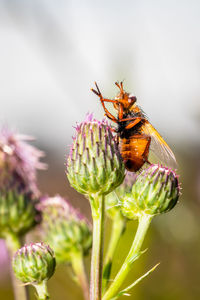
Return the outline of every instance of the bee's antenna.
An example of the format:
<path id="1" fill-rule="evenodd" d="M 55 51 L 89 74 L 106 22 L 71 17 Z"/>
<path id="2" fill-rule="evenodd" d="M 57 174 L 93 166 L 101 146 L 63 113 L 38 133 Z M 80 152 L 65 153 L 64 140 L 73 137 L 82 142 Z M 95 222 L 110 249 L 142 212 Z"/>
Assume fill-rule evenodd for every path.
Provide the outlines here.
<path id="1" fill-rule="evenodd" d="M 98 86 L 96 82 L 95 81 L 95 85 L 99 94 L 101 94 Z"/>
<path id="2" fill-rule="evenodd" d="M 123 93 L 123 82 L 122 81 L 120 82 L 121 90 Z"/>
<path id="3" fill-rule="evenodd" d="M 119 84 L 119 82 L 115 82 L 115 85 L 119 88 L 121 93 L 123 94 L 124 90 L 123 89 L 123 83 L 122 80 Z"/>
<path id="4" fill-rule="evenodd" d="M 118 82 L 115 82 L 115 84 L 121 91 L 121 88 Z"/>

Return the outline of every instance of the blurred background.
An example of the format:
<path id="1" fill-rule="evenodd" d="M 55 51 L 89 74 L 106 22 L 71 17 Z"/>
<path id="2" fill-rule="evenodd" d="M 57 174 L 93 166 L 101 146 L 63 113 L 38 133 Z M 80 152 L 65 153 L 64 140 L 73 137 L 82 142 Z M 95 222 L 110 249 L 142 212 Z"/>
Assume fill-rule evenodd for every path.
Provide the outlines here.
<path id="1" fill-rule="evenodd" d="M 182 196 L 178 205 L 170 213 L 155 218 L 144 245 L 150 250 L 138 261 L 126 282 L 130 283 L 155 264 L 161 262 L 156 271 L 133 290 L 130 299 L 152 299 L 183 300 L 200 299 L 200 133 L 200 2 L 196 0 L 165 0 L 161 1 L 155 0 L 97 1 L 93 0 L 0 0 L 0 123 L 37 138 L 36 145 L 46 152 L 45 162 L 49 165 L 48 170 L 39 173 L 39 184 L 42 192 L 52 195 L 58 193 L 69 198 L 72 204 L 77 207 L 90 218 L 90 212 L 87 200 L 70 188 L 66 178 L 64 164 L 76 123 L 82 121 L 88 111 L 94 112 L 95 117 L 101 119 L 103 115 L 103 110 L 97 98 L 90 90 L 96 80 L 104 96 L 113 98 L 117 92 L 114 82 L 124 80 L 124 88 L 137 96 L 138 103 L 147 114 L 151 122 L 167 141 L 175 153 L 179 166 L 178 172 L 182 183 Z M 52 299 L 81 299 L 81 294 L 74 283 L 69 278 L 65 266 L 58 268 L 56 274 L 51 280 L 49 285 Z M 2 250 L 0 262 L 0 299 L 13 300 L 6 257 L 6 252 Z M 130 222 L 118 250 L 120 258 L 116 255 L 115 261 L 118 266 L 128 250 L 136 224 Z M 109 222 L 107 224 L 107 238 L 109 238 Z"/>

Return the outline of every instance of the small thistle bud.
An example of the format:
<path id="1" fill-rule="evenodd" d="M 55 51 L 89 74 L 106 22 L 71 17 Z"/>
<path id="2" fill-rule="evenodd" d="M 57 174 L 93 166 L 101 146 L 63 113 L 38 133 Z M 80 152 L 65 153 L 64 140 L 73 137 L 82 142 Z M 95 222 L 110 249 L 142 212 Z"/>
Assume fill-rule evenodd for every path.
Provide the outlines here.
<path id="1" fill-rule="evenodd" d="M 80 252 L 84 255 L 87 255 L 92 245 L 92 232 L 91 226 L 87 220 L 75 209 L 64 199 L 59 196 L 56 196 L 51 198 L 47 197 L 43 198 L 38 206 L 38 208 L 42 213 L 43 218 L 42 227 L 43 234 L 45 239 L 50 245 L 54 250 L 57 262 L 62 263 L 71 261 L 71 256 L 75 252 Z"/>
<path id="2" fill-rule="evenodd" d="M 55 270 L 56 262 L 53 251 L 51 248 L 43 243 L 33 243 L 24 246 L 16 252 L 13 258 L 12 264 L 14 272 L 17 278 L 24 283 L 29 283 L 34 285 L 42 283 L 43 281 L 47 281 L 53 275 Z"/>
<path id="3" fill-rule="evenodd" d="M 24 193 L 19 194 L 18 191 L 12 190 L 4 193 L 0 192 L 0 237 L 4 238 L 6 239 L 8 233 L 14 234 L 20 236 L 24 234 L 36 225 L 40 218 L 39 212 L 36 210 L 34 200 L 30 198 L 30 194 L 22 194 Z"/>
<path id="4" fill-rule="evenodd" d="M 117 217 L 118 217 L 118 214 L 121 214 L 121 202 L 125 196 L 125 195 L 131 191 L 133 183 L 135 182 L 136 178 L 136 174 L 131 172 L 127 172 L 127 173 L 123 182 L 123 183 L 112 192 L 107 195 L 105 203 L 106 203 L 106 213 L 109 218 L 113 220 Z"/>
<path id="5" fill-rule="evenodd" d="M 122 213 L 128 218 L 135 219 L 139 217 L 144 214 L 151 215 L 151 216 L 159 214 L 164 213 L 172 209 L 176 204 L 178 200 L 180 193 L 180 187 L 178 181 L 178 177 L 174 171 L 165 167 L 157 165 L 151 165 L 150 167 L 142 171 L 137 178 L 135 183 L 132 188 L 132 191 L 123 198 L 121 202 Z"/>
<path id="6" fill-rule="evenodd" d="M 67 162 L 67 176 L 71 185 L 80 193 L 89 195 L 97 193 L 100 194 L 108 194 L 119 185 L 120 185 L 124 178 L 124 165 L 116 142 L 113 137 L 111 129 L 105 120 L 101 121 L 94 120 L 92 115 L 88 115 L 85 121 L 76 127 L 76 135 L 73 142 Z"/>

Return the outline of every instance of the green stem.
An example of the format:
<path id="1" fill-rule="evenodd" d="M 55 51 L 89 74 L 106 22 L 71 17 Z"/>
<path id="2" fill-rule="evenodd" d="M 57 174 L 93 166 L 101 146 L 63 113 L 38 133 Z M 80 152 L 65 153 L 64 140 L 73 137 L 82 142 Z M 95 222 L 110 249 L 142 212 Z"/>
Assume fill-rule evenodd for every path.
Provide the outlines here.
<path id="1" fill-rule="evenodd" d="M 117 293 L 120 287 L 124 281 L 132 267 L 132 259 L 135 255 L 139 253 L 140 250 L 146 234 L 150 224 L 153 217 L 149 215 L 144 215 L 140 217 L 139 222 L 139 223 L 136 235 L 130 250 L 121 268 L 115 278 L 113 282 L 105 294 L 103 298 L 103 300 L 109 300 L 113 298 Z"/>
<path id="2" fill-rule="evenodd" d="M 103 271 L 102 291 L 103 292 L 104 292 L 108 283 L 110 277 L 113 259 L 113 258 L 116 248 L 123 233 L 125 228 L 125 219 L 121 216 L 121 212 L 120 211 L 113 221 L 111 233 L 111 236 L 108 248 L 106 255 Z"/>
<path id="3" fill-rule="evenodd" d="M 84 262 L 83 257 L 83 255 L 81 251 L 80 252 L 76 251 L 78 252 L 73 252 L 71 256 L 72 267 L 74 272 L 83 291 L 84 297 L 87 300 L 89 299 L 89 289 L 87 276 L 85 270 Z"/>
<path id="4" fill-rule="evenodd" d="M 39 284 L 35 284 L 34 287 L 36 288 L 38 296 L 38 300 L 46 300 L 50 299 L 47 288 L 47 281 L 44 280 L 44 281 Z"/>
<path id="5" fill-rule="evenodd" d="M 29 299 L 28 292 L 28 287 L 23 285 L 22 284 L 15 276 L 12 267 L 11 270 L 10 269 L 12 284 L 14 292 L 15 300 L 27 300 Z M 7 247 L 9 251 L 11 259 L 15 253 L 21 246 L 20 240 L 18 236 L 12 233 L 6 233 L 6 239 L 5 239 Z"/>
<path id="6" fill-rule="evenodd" d="M 94 198 L 90 197 L 90 202 L 92 211 L 93 223 L 93 240 L 92 255 L 91 262 L 90 295 L 90 300 L 101 300 L 101 291 L 102 271 L 103 249 L 103 238 L 104 216 L 104 204 L 105 200 L 103 195 L 95 195 Z"/>

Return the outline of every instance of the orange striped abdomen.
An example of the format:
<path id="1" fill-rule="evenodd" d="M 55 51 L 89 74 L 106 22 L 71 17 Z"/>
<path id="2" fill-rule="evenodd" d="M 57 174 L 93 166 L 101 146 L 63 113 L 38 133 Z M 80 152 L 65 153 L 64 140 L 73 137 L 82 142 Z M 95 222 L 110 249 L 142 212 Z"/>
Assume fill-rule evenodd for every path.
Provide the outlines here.
<path id="1" fill-rule="evenodd" d="M 139 170 L 144 164 L 144 163 L 148 161 L 149 149 L 150 144 L 151 140 L 151 137 L 146 135 L 137 135 L 139 134 L 131 136 L 129 139 L 124 138 L 120 140 L 120 150 L 126 169 L 130 171 L 135 172 Z"/>

